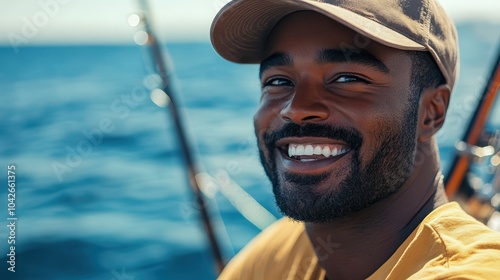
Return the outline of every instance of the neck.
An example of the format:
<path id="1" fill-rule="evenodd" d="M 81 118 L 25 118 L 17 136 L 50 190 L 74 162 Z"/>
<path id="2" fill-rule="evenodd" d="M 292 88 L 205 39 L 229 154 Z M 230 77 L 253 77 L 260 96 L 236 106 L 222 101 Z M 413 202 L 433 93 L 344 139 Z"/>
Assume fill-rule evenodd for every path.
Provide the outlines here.
<path id="1" fill-rule="evenodd" d="M 429 213 L 447 201 L 444 190 L 437 152 L 433 141 L 419 145 L 416 153 L 424 158 L 423 162 L 416 163 L 411 176 L 397 192 L 360 211 L 345 217 L 339 218 L 332 222 L 320 224 L 306 223 L 306 229 L 320 263 L 325 270 L 329 279 L 365 279 L 375 272 L 398 248 Z"/>

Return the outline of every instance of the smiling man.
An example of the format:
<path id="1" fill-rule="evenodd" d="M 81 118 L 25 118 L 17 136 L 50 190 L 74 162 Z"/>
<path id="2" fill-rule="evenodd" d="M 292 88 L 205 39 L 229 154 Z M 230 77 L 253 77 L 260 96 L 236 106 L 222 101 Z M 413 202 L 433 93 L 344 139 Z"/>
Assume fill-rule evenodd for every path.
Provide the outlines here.
<path id="1" fill-rule="evenodd" d="M 221 275 L 221 279 L 494 279 L 500 275 L 500 236 L 464 213 L 456 203 L 449 203 L 445 196 L 436 143 L 434 135 L 443 124 L 458 70 L 458 51 L 455 27 L 438 3 L 432 0 L 301 1 L 241 0 L 231 2 L 220 11 L 212 24 L 211 36 L 214 47 L 222 57 L 237 63 L 260 63 L 261 99 L 255 118 L 255 128 L 262 164 L 272 183 L 276 201 L 285 218 L 265 230 L 233 259 Z"/>

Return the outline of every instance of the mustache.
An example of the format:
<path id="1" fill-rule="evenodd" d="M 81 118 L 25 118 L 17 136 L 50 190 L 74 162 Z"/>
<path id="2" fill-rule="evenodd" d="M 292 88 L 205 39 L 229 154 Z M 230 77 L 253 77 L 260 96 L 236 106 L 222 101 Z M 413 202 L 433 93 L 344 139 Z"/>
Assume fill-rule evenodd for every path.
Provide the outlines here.
<path id="1" fill-rule="evenodd" d="M 288 137 L 319 137 L 342 141 L 349 145 L 352 149 L 357 150 L 360 148 L 363 142 L 363 138 L 357 129 L 351 128 L 330 126 L 324 124 L 310 123 L 303 125 L 299 125 L 295 123 L 288 123 L 278 130 L 264 134 L 264 142 L 267 147 L 275 147 L 278 140 Z"/>

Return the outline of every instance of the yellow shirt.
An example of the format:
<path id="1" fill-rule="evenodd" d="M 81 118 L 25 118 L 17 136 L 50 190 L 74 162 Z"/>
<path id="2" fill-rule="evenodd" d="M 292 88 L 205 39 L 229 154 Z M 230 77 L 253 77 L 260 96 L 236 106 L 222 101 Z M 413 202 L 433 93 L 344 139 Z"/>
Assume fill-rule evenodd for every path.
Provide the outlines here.
<path id="1" fill-rule="evenodd" d="M 367 279 L 500 279 L 500 233 L 491 230 L 464 212 L 457 203 L 453 202 L 439 207 L 429 214 L 388 260 L 375 272 Z M 218 279 L 223 280 L 247 279 L 264 280 L 296 280 L 300 279 L 311 280 L 323 280 L 326 274 L 324 270 L 319 264 L 308 237 L 303 223 L 295 222 L 287 218 L 283 218 L 266 229 L 253 240 L 234 258 L 229 263 Z"/>

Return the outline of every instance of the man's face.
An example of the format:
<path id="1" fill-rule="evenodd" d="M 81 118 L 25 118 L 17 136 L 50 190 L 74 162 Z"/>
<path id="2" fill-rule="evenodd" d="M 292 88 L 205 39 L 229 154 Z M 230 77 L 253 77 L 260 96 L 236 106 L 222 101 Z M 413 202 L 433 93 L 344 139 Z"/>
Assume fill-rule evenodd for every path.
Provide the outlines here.
<path id="1" fill-rule="evenodd" d="M 416 144 L 416 127 L 418 116 L 418 98 L 411 91 L 410 81 L 411 59 L 405 52 L 387 47 L 359 36 L 353 31 L 327 18 L 312 12 L 298 12 L 288 16 L 278 24 L 268 38 L 264 59 L 261 64 L 261 77 L 262 93 L 260 106 L 255 116 L 255 127 L 262 164 L 271 181 L 278 206 L 284 214 L 294 219 L 318 223 L 330 221 L 364 208 L 397 191 L 411 174 Z"/>

